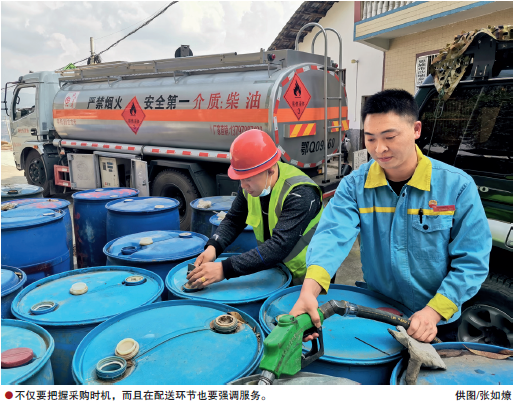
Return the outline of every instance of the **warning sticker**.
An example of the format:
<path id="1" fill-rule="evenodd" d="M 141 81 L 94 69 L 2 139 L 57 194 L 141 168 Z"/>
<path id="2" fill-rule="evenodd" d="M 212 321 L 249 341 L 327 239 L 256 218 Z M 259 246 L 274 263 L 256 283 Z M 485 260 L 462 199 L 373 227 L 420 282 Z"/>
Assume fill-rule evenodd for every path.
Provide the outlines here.
<path id="1" fill-rule="evenodd" d="M 69 92 L 66 96 L 64 100 L 64 109 L 75 109 L 77 100 L 80 93 L 81 92 Z"/>
<path id="2" fill-rule="evenodd" d="M 136 135 L 138 131 L 146 116 L 143 111 L 138 102 L 135 96 L 128 104 L 124 111 L 123 111 L 122 115 L 127 124 Z"/>
<path id="3" fill-rule="evenodd" d="M 311 98 L 311 96 L 297 74 L 295 74 L 289 85 L 288 89 L 284 95 L 284 98 L 299 121 L 308 104 Z"/>

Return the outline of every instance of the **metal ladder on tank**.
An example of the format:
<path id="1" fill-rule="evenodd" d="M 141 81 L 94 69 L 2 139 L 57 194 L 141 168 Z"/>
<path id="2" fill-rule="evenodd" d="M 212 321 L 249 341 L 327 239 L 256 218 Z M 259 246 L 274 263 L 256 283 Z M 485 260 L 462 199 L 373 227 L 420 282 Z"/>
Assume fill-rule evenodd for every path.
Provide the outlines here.
<path id="1" fill-rule="evenodd" d="M 295 50 L 298 51 L 299 38 L 302 32 L 309 27 L 317 27 L 320 29 L 313 38 L 311 46 L 311 53 L 314 53 L 314 45 L 317 37 L 322 33 L 323 33 L 325 41 L 324 54 L 324 111 L 324 161 L 323 165 L 324 177 L 321 183 L 328 183 L 331 181 L 327 178 L 328 156 L 328 100 L 338 100 L 339 105 L 338 110 L 339 113 L 338 126 L 331 126 L 330 129 L 338 129 L 338 140 L 339 152 L 329 155 L 332 157 L 338 156 L 338 172 L 335 178 L 339 179 L 343 177 L 341 173 L 341 156 L 343 155 L 341 151 L 342 141 L 342 111 L 341 113 L 343 96 L 342 79 L 342 39 L 339 33 L 335 30 L 331 28 L 323 28 L 320 24 L 312 22 L 305 25 L 301 28 L 297 34 L 295 42 Z M 339 62 L 338 67 L 339 84 L 339 97 L 328 97 L 328 83 L 327 85 L 328 73 L 327 52 L 328 46 L 327 35 L 326 31 L 334 32 L 337 36 L 339 41 Z"/>

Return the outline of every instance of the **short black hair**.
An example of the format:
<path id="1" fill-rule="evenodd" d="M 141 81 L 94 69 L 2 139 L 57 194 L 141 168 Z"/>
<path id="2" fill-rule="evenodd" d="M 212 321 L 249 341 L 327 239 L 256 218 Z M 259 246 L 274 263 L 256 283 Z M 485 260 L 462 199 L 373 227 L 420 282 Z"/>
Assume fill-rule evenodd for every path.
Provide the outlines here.
<path id="1" fill-rule="evenodd" d="M 366 102 L 361 111 L 362 122 L 364 122 L 368 114 L 377 114 L 393 112 L 398 115 L 411 119 L 413 123 L 418 120 L 419 113 L 417 104 L 413 96 L 407 91 L 399 89 L 387 89 L 371 96 Z"/>

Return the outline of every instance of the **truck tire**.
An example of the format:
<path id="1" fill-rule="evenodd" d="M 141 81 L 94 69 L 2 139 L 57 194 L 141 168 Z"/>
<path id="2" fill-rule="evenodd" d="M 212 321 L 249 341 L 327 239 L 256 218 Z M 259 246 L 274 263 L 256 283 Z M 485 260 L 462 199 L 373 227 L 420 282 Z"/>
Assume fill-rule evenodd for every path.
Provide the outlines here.
<path id="1" fill-rule="evenodd" d="M 512 348 L 513 344 L 513 279 L 506 276 L 495 274 L 490 274 L 483 284 L 478 294 L 462 306 L 462 321 L 458 331 L 458 340 L 462 342 L 474 342 L 495 345 L 505 347 Z"/>
<path id="2" fill-rule="evenodd" d="M 29 152 L 29 153 L 25 162 L 25 176 L 28 184 L 39 186 L 44 189 L 43 193 L 43 197 L 50 197 L 50 184 L 47 180 L 46 172 L 44 163 L 42 157 L 37 151 L 33 150 Z"/>
<path id="3" fill-rule="evenodd" d="M 192 210 L 190 202 L 200 197 L 200 195 L 195 185 L 187 175 L 176 169 L 167 169 L 160 172 L 153 181 L 152 190 L 152 196 L 159 196 L 173 198 L 179 202 L 180 230 L 190 230 Z"/>

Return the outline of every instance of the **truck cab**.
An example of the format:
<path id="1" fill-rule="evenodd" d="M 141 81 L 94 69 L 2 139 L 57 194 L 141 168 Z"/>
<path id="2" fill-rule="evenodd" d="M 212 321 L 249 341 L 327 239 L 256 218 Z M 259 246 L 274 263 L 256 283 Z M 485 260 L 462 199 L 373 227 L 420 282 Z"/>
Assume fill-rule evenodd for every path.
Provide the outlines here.
<path id="1" fill-rule="evenodd" d="M 53 186 L 53 166 L 59 158 L 51 143 L 55 136 L 55 131 L 52 113 L 52 102 L 59 88 L 58 74 L 50 72 L 36 72 L 20 77 L 14 92 L 10 107 L 9 122 L 13 151 L 16 167 L 20 170 L 25 170 L 25 175 L 28 183 L 44 187 L 44 196 L 48 196 L 56 190 Z"/>
<path id="2" fill-rule="evenodd" d="M 487 216 L 493 239 L 493 246 L 490 258 L 489 274 L 478 294 L 462 307 L 462 323 L 459 328 L 459 341 L 486 343 L 512 348 L 513 344 L 512 324 L 513 282 L 513 261 L 512 257 L 513 237 L 512 229 L 513 209 L 513 93 L 512 40 L 496 40 L 487 34 L 479 33 L 463 54 L 469 61 L 463 76 L 459 82 L 452 85 L 454 89 L 448 99 L 443 99 L 442 92 L 436 90 L 434 75 L 430 75 L 420 87 L 415 97 L 419 107 L 419 117 L 422 124 L 422 132 L 417 144 L 425 155 L 462 169 L 472 177 L 476 184 Z"/>

